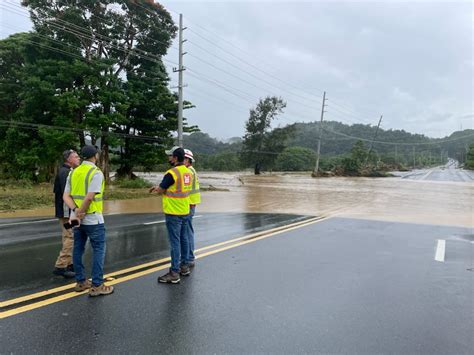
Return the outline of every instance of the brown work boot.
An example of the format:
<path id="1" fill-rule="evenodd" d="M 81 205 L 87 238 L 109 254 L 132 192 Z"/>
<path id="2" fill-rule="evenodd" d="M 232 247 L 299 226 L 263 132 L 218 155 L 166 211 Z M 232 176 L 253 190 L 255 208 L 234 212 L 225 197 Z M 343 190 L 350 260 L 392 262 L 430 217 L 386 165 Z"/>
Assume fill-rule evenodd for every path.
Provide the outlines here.
<path id="1" fill-rule="evenodd" d="M 108 295 L 113 293 L 114 291 L 114 287 L 112 286 L 107 286 L 104 284 L 102 284 L 96 287 L 92 286 L 89 292 L 89 296 L 92 297 L 94 297 L 104 295 Z"/>
<path id="2" fill-rule="evenodd" d="M 189 264 L 182 264 L 180 267 L 180 275 L 185 276 L 189 276 L 191 274 L 191 270 Z"/>
<path id="3" fill-rule="evenodd" d="M 176 284 L 180 282 L 180 278 L 179 273 L 175 272 L 170 270 L 168 273 L 158 278 L 158 282 L 163 283 L 169 283 Z"/>
<path id="4" fill-rule="evenodd" d="M 78 282 L 76 285 L 75 284 L 74 291 L 78 292 L 82 292 L 86 290 L 91 288 L 91 282 L 88 280 L 86 280 L 82 282 Z"/>

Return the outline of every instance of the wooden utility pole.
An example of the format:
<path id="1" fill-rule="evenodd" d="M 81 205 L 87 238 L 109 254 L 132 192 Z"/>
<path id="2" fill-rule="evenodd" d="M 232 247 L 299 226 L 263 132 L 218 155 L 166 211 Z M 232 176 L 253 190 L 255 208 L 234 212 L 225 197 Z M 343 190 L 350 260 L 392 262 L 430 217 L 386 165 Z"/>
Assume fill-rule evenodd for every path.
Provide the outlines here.
<path id="1" fill-rule="evenodd" d="M 373 148 L 373 144 L 377 136 L 382 119 L 383 115 L 381 115 L 377 126 L 376 131 L 370 145 L 370 147 L 366 158 L 365 165 L 367 165 L 369 158 Z"/>
<path id="2" fill-rule="evenodd" d="M 183 32 L 186 28 L 183 25 L 183 18 L 182 14 L 179 14 L 179 67 L 173 69 L 174 72 L 178 72 L 179 77 L 178 86 L 178 146 L 183 147 L 183 86 L 183 71 L 186 69 L 183 65 L 183 57 L 186 53 L 183 50 L 183 43 L 187 41 L 183 38 Z"/>
<path id="3" fill-rule="evenodd" d="M 317 149 L 317 154 L 316 165 L 313 173 L 313 177 L 319 176 L 318 175 L 319 170 L 320 152 L 322 136 L 322 127 L 323 119 L 325 111 L 326 103 L 326 93 L 324 90 L 322 104 L 320 121 L 319 130 L 319 135 Z"/>
<path id="4" fill-rule="evenodd" d="M 413 147 L 413 169 L 415 169 L 416 165 L 416 149 L 414 145 Z"/>

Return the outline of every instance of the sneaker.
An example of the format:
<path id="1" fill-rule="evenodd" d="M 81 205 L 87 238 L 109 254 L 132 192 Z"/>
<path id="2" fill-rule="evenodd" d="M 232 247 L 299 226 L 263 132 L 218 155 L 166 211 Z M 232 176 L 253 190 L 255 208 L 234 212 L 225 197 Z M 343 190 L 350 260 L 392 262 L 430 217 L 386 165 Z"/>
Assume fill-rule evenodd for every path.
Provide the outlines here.
<path id="1" fill-rule="evenodd" d="M 62 276 L 65 278 L 71 278 L 75 277 L 75 273 L 67 268 L 59 268 L 55 267 L 54 271 L 53 269 L 53 274 L 58 276 Z"/>
<path id="2" fill-rule="evenodd" d="M 107 286 L 104 284 L 102 284 L 96 287 L 92 286 L 89 292 L 89 296 L 92 297 L 94 297 L 104 295 L 108 295 L 113 293 L 114 291 L 114 287 L 112 286 Z"/>
<path id="3" fill-rule="evenodd" d="M 74 289 L 74 291 L 78 292 L 82 292 L 86 290 L 91 288 L 92 286 L 90 281 L 89 280 L 85 280 L 85 281 L 77 283 Z"/>
<path id="4" fill-rule="evenodd" d="M 189 261 L 188 265 L 190 268 L 194 268 L 195 266 L 195 261 Z"/>
<path id="5" fill-rule="evenodd" d="M 158 278 L 158 282 L 163 283 L 169 283 L 176 284 L 180 282 L 180 278 L 179 274 L 180 273 L 174 272 L 170 270 L 168 273 Z"/>
<path id="6" fill-rule="evenodd" d="M 184 264 L 180 266 L 180 274 L 183 276 L 188 276 L 192 273 L 191 272 L 189 264 Z"/>

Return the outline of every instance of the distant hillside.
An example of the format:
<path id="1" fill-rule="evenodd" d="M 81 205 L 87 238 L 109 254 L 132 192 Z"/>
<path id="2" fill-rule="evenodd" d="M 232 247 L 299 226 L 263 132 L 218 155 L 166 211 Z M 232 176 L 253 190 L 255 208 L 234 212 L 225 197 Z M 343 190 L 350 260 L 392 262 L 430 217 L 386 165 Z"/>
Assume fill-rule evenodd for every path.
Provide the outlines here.
<path id="1" fill-rule="evenodd" d="M 193 151 L 193 153 L 211 155 L 223 152 L 225 151 L 236 152 L 240 151 L 242 146 L 242 141 L 240 137 L 236 137 L 229 139 L 229 143 L 225 143 L 211 137 L 206 133 L 200 132 L 196 132 L 189 135 L 185 135 L 183 138 L 184 146 L 189 149 Z"/>
<path id="2" fill-rule="evenodd" d="M 454 132 L 450 136 L 438 139 L 432 138 L 419 134 L 414 134 L 401 130 L 389 130 L 379 129 L 377 136 L 376 141 L 385 143 L 379 143 L 375 142 L 373 148 L 380 154 L 391 154 L 396 152 L 398 154 L 410 154 L 414 146 L 416 151 L 421 152 L 430 152 L 433 154 L 444 154 L 454 158 L 460 155 L 462 151 L 466 151 L 468 145 L 474 142 L 474 130 L 466 130 Z M 323 137 L 321 147 L 321 154 L 330 156 L 344 154 L 348 153 L 357 139 L 352 137 L 358 137 L 367 140 L 365 145 L 369 145 L 375 134 L 376 130 L 375 126 L 359 124 L 349 125 L 334 121 L 328 121 L 323 124 Z M 319 123 L 301 123 L 297 124 L 297 132 L 292 140 L 289 145 L 306 147 L 315 150 L 317 149 L 317 140 L 319 127 Z"/>
<path id="3" fill-rule="evenodd" d="M 448 156 L 463 161 L 469 144 L 474 143 L 474 130 L 469 129 L 455 132 L 448 136 L 440 139 L 430 138 L 424 135 L 410 133 L 403 130 L 389 130 L 379 129 L 376 141 L 392 143 L 393 144 L 374 143 L 374 149 L 378 154 L 390 155 L 411 156 L 414 146 L 417 153 Z M 328 121 L 323 124 L 323 136 L 321 148 L 321 155 L 332 156 L 348 154 L 357 139 L 351 137 L 357 137 L 367 140 L 366 145 L 370 145 L 370 141 L 374 136 L 376 130 L 375 126 L 359 124 L 349 125 L 335 121 Z M 227 140 L 233 143 L 224 143 L 200 131 L 184 137 L 184 144 L 196 153 L 201 154 L 211 155 L 223 152 L 240 152 L 242 145 L 242 140 L 237 137 Z M 297 123 L 295 136 L 289 141 L 289 146 L 298 146 L 317 150 L 319 122 L 310 123 Z"/>

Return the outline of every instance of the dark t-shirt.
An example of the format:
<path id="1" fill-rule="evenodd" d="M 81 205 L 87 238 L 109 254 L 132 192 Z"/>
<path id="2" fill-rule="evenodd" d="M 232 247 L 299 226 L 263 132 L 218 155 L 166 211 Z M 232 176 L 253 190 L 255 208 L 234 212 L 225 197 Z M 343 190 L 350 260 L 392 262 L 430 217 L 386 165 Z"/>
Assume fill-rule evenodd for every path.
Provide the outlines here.
<path id="1" fill-rule="evenodd" d="M 173 176 L 169 173 L 167 173 L 163 178 L 163 179 L 159 186 L 163 189 L 166 190 L 171 186 L 174 184 L 174 180 Z"/>

